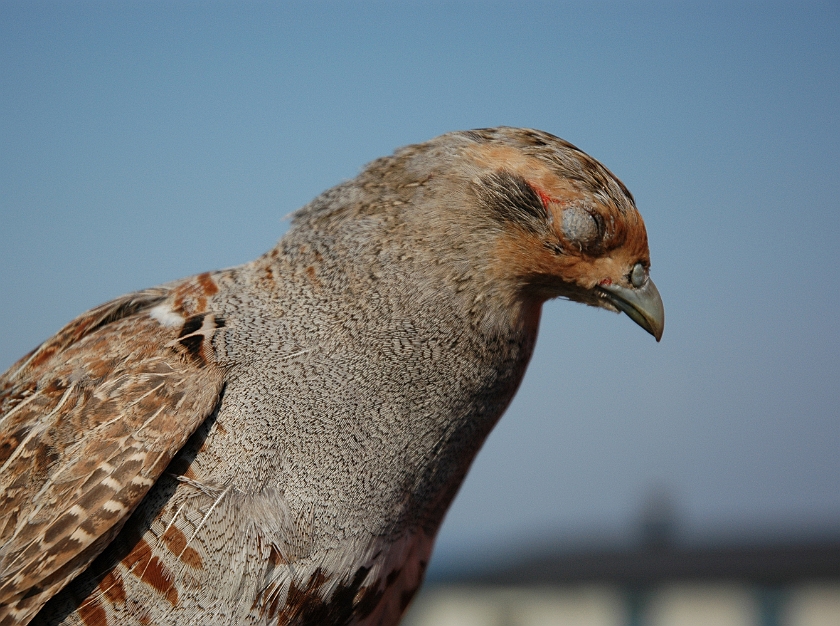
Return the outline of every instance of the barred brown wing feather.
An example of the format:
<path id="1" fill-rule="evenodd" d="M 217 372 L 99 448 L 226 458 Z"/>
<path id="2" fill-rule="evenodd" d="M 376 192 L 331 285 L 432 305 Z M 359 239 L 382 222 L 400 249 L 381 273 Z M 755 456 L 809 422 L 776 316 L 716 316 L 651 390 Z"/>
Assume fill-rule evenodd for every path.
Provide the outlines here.
<path id="1" fill-rule="evenodd" d="M 189 436 L 216 407 L 223 383 L 223 371 L 207 359 L 207 348 L 195 359 L 195 345 L 177 341 L 182 328 L 162 324 L 148 314 L 150 309 L 167 298 L 168 289 L 157 289 L 126 296 L 79 317 L 0 377 L 0 606 L 0 624 L 27 623 L 50 597 L 90 564 L 114 536 Z"/>

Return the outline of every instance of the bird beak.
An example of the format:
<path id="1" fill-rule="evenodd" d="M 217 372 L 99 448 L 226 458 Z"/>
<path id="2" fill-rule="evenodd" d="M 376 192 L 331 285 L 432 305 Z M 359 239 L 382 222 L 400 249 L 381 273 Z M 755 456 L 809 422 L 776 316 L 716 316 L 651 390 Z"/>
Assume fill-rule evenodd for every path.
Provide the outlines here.
<path id="1" fill-rule="evenodd" d="M 655 337 L 656 341 L 660 341 L 664 328 L 664 307 L 659 293 L 652 280 L 648 279 L 640 288 L 628 288 L 613 284 L 599 285 L 599 289 L 609 302 L 626 314 L 641 327 Z"/>

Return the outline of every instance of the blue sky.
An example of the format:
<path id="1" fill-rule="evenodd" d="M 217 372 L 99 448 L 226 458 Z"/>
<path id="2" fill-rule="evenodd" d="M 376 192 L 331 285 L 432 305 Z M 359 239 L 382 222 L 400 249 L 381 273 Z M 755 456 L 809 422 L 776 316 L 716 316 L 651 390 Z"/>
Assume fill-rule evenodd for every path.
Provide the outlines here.
<path id="1" fill-rule="evenodd" d="M 252 259 L 271 247 L 286 228 L 283 216 L 392 149 L 452 130 L 499 125 L 531 126 L 565 137 L 606 164 L 632 191 L 649 228 L 654 278 L 666 303 L 667 329 L 659 345 L 626 318 L 564 302 L 547 304 L 536 354 L 517 398 L 483 449 L 440 534 L 438 561 L 548 537 L 630 529 L 649 490 L 669 490 L 686 535 L 724 532 L 797 532 L 816 527 L 840 529 L 840 85 L 840 4 L 816 3 L 455 3 L 3 2 L 0 13 L 0 370 L 82 311 L 128 291 Z"/>

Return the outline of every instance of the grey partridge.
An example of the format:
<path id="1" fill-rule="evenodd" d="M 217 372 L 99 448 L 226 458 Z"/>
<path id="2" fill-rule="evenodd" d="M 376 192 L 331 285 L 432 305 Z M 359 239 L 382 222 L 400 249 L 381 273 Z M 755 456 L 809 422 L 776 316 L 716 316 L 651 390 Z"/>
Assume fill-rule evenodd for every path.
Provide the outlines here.
<path id="1" fill-rule="evenodd" d="M 295 214 L 289 231 L 269 253 L 243 266 L 203 274 L 118 298 L 75 319 L 0 377 L 0 624 L 177 624 L 396 625 L 422 580 L 437 530 L 476 453 L 514 395 L 533 350 L 543 301 L 557 297 L 625 313 L 659 340 L 665 323 L 662 302 L 652 280 L 646 230 L 630 192 L 608 169 L 568 143 L 545 132 L 510 127 L 450 133 L 370 163 L 357 178 L 326 191 Z"/>

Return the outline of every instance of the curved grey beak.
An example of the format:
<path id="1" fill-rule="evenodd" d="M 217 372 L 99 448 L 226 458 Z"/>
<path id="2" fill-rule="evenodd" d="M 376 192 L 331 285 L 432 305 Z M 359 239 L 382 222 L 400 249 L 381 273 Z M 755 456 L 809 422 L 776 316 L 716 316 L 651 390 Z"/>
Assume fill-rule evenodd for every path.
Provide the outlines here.
<path id="1" fill-rule="evenodd" d="M 661 339 L 663 333 L 665 320 L 664 307 L 659 293 L 652 280 L 648 279 L 641 288 L 628 288 L 613 284 L 607 285 L 598 285 L 600 289 L 611 304 L 626 314 L 641 327 L 654 336 L 657 342 Z"/>

